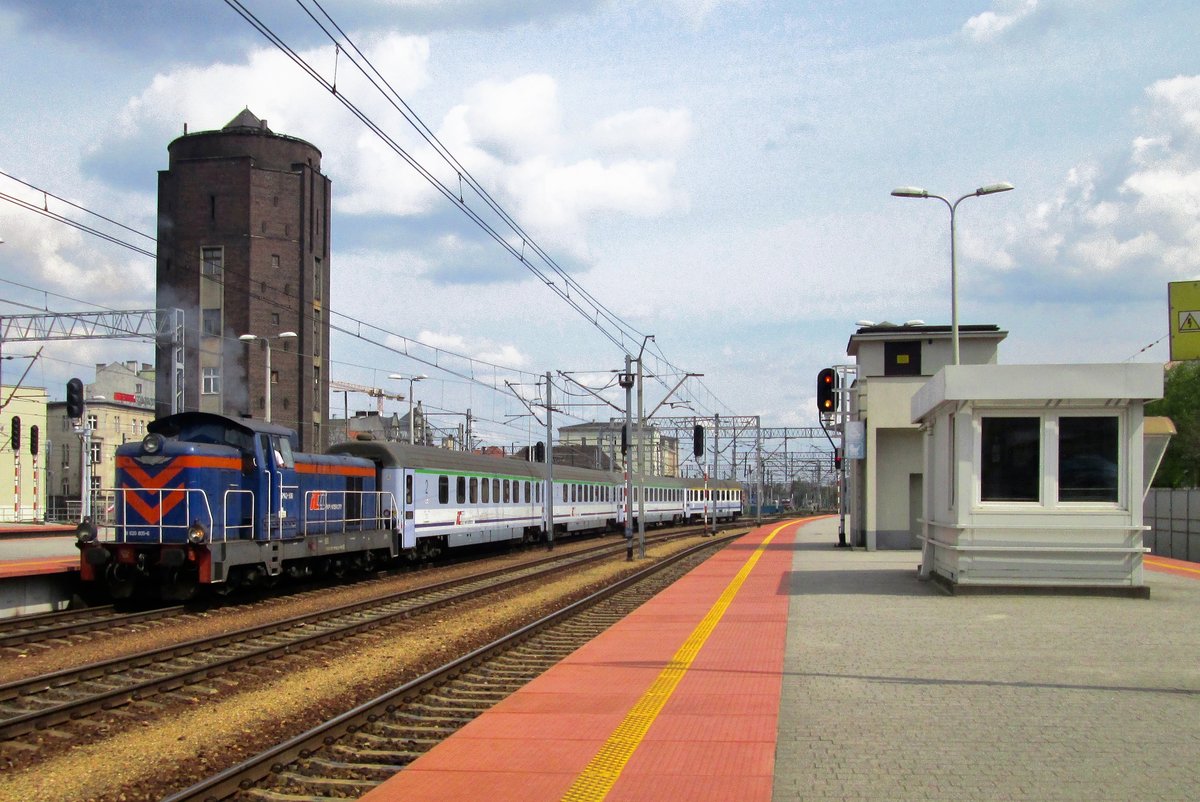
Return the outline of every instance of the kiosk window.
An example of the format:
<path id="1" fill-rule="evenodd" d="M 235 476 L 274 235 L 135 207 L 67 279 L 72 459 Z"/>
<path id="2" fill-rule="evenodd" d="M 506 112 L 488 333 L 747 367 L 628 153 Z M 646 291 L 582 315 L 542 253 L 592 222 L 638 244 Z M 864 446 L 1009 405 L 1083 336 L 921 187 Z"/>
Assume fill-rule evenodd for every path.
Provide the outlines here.
<path id="1" fill-rule="evenodd" d="M 1085 501 L 1118 502 L 1118 449 L 1119 426 L 1117 417 L 1064 416 L 1059 418 L 1058 496 L 1060 501 Z"/>
<path id="2" fill-rule="evenodd" d="M 1040 417 L 982 417 L 981 425 L 981 501 L 1004 501 L 1035 502 L 1040 500 L 1040 446 L 1042 423 Z"/>

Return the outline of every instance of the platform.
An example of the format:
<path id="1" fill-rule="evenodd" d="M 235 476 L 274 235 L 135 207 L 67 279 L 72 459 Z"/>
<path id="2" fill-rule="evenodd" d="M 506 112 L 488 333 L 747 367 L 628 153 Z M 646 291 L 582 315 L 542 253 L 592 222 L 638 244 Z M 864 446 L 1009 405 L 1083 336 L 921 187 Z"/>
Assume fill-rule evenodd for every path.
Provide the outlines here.
<path id="1" fill-rule="evenodd" d="M 1147 557 L 1151 599 L 1026 594 L 950 597 L 917 577 L 918 552 L 864 552 L 834 548 L 836 520 L 757 528 L 363 798 L 371 802 L 483 799 L 489 802 L 559 800 L 729 800 L 1194 798 L 1200 779 L 1200 565 Z"/>
<path id="2" fill-rule="evenodd" d="M 79 552 L 75 544 L 74 527 L 14 527 L 10 525 L 0 529 L 0 618 L 53 611 L 66 608 L 75 593 L 80 561 Z"/>

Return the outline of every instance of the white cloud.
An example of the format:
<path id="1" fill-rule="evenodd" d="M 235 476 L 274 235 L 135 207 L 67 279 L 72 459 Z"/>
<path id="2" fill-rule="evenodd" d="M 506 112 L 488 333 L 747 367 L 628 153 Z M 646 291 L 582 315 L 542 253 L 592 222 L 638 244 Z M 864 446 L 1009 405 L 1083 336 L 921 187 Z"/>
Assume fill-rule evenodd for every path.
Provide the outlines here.
<path id="1" fill-rule="evenodd" d="M 971 39 L 978 42 L 992 41 L 1004 33 L 1028 18 L 1038 10 L 1038 0 L 1000 0 L 998 3 L 999 11 L 986 11 L 967 20 L 963 27 L 964 34 Z"/>
<path id="2" fill-rule="evenodd" d="M 536 236 L 549 251 L 565 250 L 574 258 L 588 259 L 588 230 L 598 216 L 609 214 L 656 217 L 687 206 L 686 197 L 673 186 L 677 157 L 691 134 L 690 117 L 686 110 L 639 109 L 610 116 L 596 124 L 584 141 L 603 151 L 605 158 L 574 153 L 581 135 L 564 128 L 555 80 L 545 75 L 531 75 L 508 82 L 485 81 L 467 91 L 465 101 L 448 112 L 438 136 L 524 228 Z"/>
<path id="3" fill-rule="evenodd" d="M 530 360 L 516 345 L 495 342 L 485 338 L 469 338 L 459 334 L 422 330 L 416 339 L 426 345 L 485 362 L 518 369 L 528 367 Z"/>
<path id="4" fill-rule="evenodd" d="M 1080 164 L 1068 171 L 1054 199 L 1036 206 L 1020 225 L 1008 231 L 1006 251 L 1014 264 L 1054 281 L 1076 282 L 1092 291 L 1114 281 L 1113 288 L 1136 287 L 1143 292 L 1160 292 L 1162 282 L 1200 275 L 1200 117 L 1195 104 L 1200 104 L 1200 76 L 1182 76 L 1153 83 L 1145 92 L 1149 105 L 1140 115 L 1144 132 L 1132 140 L 1125 158 Z"/>
<path id="5" fill-rule="evenodd" d="M 664 110 L 653 108 L 643 108 L 612 115 L 593 126 L 591 138 L 594 144 L 602 151 L 650 156 L 674 156 L 681 152 L 691 137 L 692 131 L 691 115 L 687 109 Z"/>

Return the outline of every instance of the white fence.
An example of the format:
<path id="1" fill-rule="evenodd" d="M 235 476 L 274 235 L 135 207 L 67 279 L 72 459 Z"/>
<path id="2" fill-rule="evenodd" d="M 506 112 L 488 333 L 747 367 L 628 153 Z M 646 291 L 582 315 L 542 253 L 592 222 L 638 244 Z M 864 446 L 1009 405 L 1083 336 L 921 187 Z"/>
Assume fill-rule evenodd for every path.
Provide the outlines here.
<path id="1" fill-rule="evenodd" d="M 1166 489 L 1152 488 L 1145 498 L 1143 511 L 1144 523 L 1151 528 L 1144 533 L 1144 545 L 1148 547 L 1157 555 L 1181 560 L 1200 561 L 1200 488 L 1178 489 Z"/>

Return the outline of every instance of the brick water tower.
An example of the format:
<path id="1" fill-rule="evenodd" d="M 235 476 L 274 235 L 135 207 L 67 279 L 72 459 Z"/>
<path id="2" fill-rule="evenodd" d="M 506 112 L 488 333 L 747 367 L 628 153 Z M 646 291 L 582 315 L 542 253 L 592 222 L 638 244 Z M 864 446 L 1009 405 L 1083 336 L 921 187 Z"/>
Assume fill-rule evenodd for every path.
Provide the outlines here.
<path id="1" fill-rule="evenodd" d="M 329 328 L 324 302 L 329 296 L 329 232 L 331 183 L 320 171 L 320 151 L 306 141 L 273 132 L 247 108 L 220 130 L 187 133 L 169 143 L 169 169 L 159 172 L 157 308 L 179 307 L 185 311 L 185 346 L 182 364 L 172 364 L 171 349 L 160 345 L 157 352 L 157 405 L 160 416 L 170 411 L 171 371 L 183 371 L 177 408 L 265 418 L 298 431 L 302 450 L 322 450 L 326 440 Z"/>

